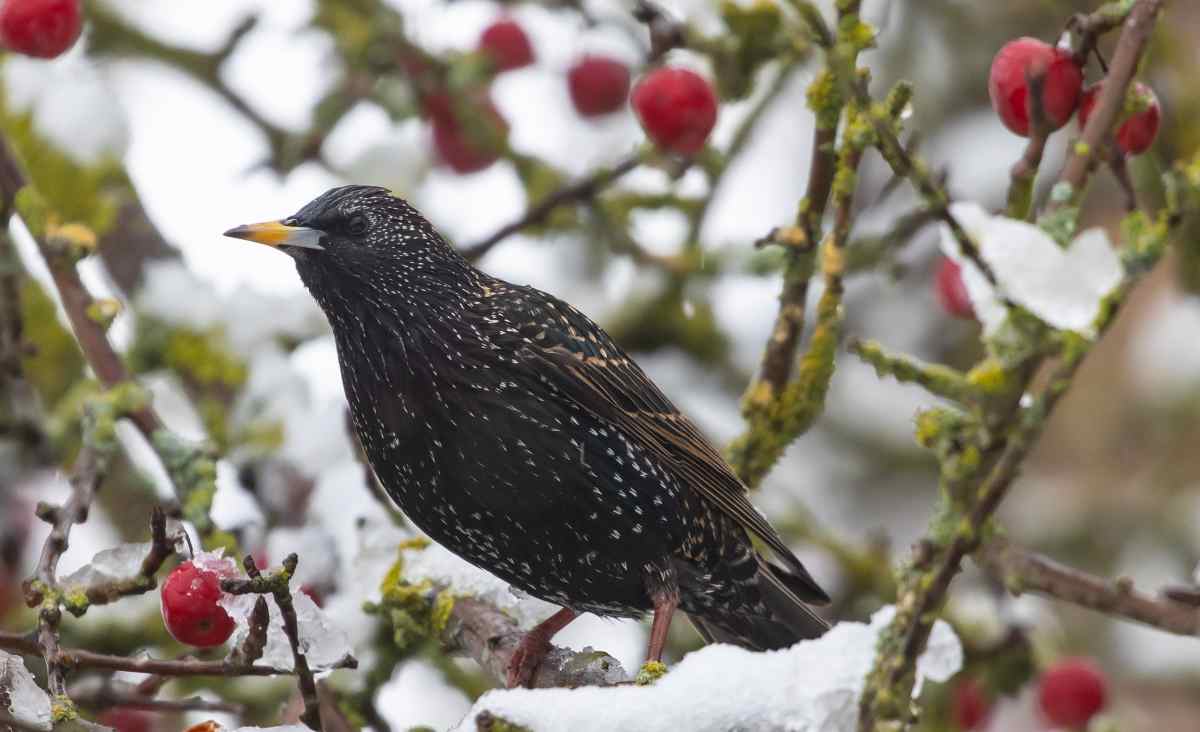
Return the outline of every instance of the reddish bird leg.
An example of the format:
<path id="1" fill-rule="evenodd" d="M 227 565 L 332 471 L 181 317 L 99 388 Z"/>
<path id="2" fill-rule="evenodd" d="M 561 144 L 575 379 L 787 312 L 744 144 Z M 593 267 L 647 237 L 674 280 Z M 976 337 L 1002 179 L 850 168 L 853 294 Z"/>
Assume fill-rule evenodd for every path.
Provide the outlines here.
<path id="1" fill-rule="evenodd" d="M 507 670 L 507 687 L 512 688 L 519 686 L 531 686 L 536 670 L 550 649 L 550 641 L 555 635 L 579 615 L 573 610 L 564 608 L 526 633 L 520 641 L 509 662 Z"/>
<path id="2" fill-rule="evenodd" d="M 678 594 L 672 593 L 668 595 L 654 595 L 654 613 L 652 622 L 647 661 L 661 661 L 663 651 L 673 615 L 679 604 Z"/>

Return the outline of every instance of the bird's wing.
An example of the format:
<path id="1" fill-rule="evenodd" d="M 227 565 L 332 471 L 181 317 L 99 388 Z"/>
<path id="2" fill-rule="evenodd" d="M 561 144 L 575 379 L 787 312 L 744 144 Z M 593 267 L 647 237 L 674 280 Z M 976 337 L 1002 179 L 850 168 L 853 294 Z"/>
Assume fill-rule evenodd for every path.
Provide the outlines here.
<path id="1" fill-rule="evenodd" d="M 532 318 L 524 328 L 525 345 L 517 352 L 544 378 L 590 412 L 620 428 L 674 470 L 708 500 L 750 532 L 760 537 L 791 571 L 805 601 L 828 602 L 828 597 L 786 545 L 781 536 L 749 501 L 746 488 L 713 445 L 601 328 L 569 305 L 553 300 L 538 318 Z"/>

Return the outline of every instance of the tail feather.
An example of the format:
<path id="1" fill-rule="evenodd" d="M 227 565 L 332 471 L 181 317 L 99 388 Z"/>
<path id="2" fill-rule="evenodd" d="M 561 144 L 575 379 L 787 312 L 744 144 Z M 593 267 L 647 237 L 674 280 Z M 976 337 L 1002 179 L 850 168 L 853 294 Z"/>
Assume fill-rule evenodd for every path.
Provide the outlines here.
<path id="1" fill-rule="evenodd" d="M 829 624 L 800 599 L 788 580 L 793 578 L 786 571 L 760 560 L 757 586 L 768 614 L 752 613 L 747 607 L 728 612 L 709 610 L 702 616 L 689 614 L 689 618 L 706 642 L 728 643 L 753 650 L 773 650 L 788 647 L 801 640 L 818 638 L 829 629 Z"/>

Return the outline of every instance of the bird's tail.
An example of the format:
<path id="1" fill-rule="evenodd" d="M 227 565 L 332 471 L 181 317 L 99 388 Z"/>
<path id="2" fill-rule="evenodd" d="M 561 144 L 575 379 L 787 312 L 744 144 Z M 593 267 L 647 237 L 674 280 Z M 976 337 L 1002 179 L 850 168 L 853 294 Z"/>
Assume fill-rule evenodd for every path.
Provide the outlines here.
<path id="1" fill-rule="evenodd" d="M 744 609 L 726 612 L 716 609 L 707 610 L 703 616 L 689 614 L 689 618 L 706 642 L 728 643 L 752 650 L 772 650 L 788 647 L 801 640 L 817 638 L 828 630 L 829 624 L 812 610 L 798 595 L 809 594 L 789 572 L 762 560 L 757 585 L 768 613 L 752 613 Z"/>

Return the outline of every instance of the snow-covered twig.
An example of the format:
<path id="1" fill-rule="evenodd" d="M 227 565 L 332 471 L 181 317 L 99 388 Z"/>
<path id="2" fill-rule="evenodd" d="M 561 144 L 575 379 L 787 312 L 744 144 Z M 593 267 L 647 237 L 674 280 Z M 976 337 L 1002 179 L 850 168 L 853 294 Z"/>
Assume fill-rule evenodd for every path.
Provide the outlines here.
<path id="1" fill-rule="evenodd" d="M 244 563 L 249 579 L 223 579 L 221 585 L 223 590 L 231 594 L 271 594 L 282 615 L 284 630 L 292 650 L 294 667 L 305 708 L 300 718 L 309 728 L 320 731 L 322 727 L 316 683 L 305 654 L 301 648 L 299 625 L 289 586 L 298 564 L 298 555 L 293 553 L 284 558 L 281 570 L 264 576 L 260 573 L 252 556 L 246 555 Z"/>
<path id="2" fill-rule="evenodd" d="M 927 642 L 930 628 L 965 557 L 979 549 L 995 513 L 1015 479 L 1024 460 L 1036 442 L 1056 404 L 1071 384 L 1076 370 L 1089 351 L 1092 340 L 1076 333 L 1060 332 L 1050 336 L 1051 349 L 999 368 L 1000 378 L 994 383 L 992 404 L 980 417 L 987 430 L 967 433 L 934 415 L 926 426 L 926 442 L 946 441 L 952 447 L 943 450 L 943 508 L 950 512 L 934 522 L 929 534 L 916 545 L 910 566 L 904 571 L 897 599 L 898 613 L 881 640 L 877 657 L 861 701 L 859 729 L 865 732 L 904 723 L 911 716 L 907 696 L 912 687 L 914 663 Z M 1087 331 L 1103 335 L 1145 269 L 1160 257 L 1178 219 L 1177 212 L 1167 210 L 1163 220 L 1169 224 L 1152 235 L 1128 242 L 1128 255 L 1137 261 L 1102 299 Z M 1127 50 L 1117 55 L 1127 74 L 1123 87 L 1128 82 L 1149 33 L 1146 23 L 1152 22 L 1162 4 L 1156 0 L 1138 0 L 1117 46 Z M 1049 360 L 1053 365 L 1033 389 L 1038 368 Z M 954 466 L 968 450 L 973 452 L 970 462 Z M 939 526 L 953 527 L 950 531 L 940 531 Z M 1137 49 L 1131 58 L 1128 48 Z M 970 445 L 961 441 L 969 435 Z"/>
<path id="3" fill-rule="evenodd" d="M 1002 538 L 989 542 L 974 555 L 979 563 L 998 577 L 1008 589 L 1016 595 L 1032 592 L 1142 623 L 1176 634 L 1193 636 L 1200 633 L 1200 609 L 1165 597 L 1156 598 L 1136 591 L 1128 578 L 1109 580 L 1063 565 Z"/>

